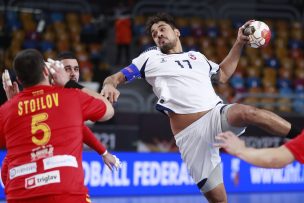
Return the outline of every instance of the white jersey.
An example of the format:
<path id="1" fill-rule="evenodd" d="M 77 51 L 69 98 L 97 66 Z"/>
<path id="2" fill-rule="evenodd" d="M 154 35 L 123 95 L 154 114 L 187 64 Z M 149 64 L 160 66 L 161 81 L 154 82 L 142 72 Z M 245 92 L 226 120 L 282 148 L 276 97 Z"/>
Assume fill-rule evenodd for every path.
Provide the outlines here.
<path id="1" fill-rule="evenodd" d="M 132 61 L 132 64 L 121 71 L 125 76 L 128 81 L 138 77 L 145 78 L 148 83 L 152 86 L 155 94 L 158 98 L 156 108 L 161 111 L 168 112 L 172 112 L 180 114 L 186 114 L 204 111 L 212 109 L 218 103 L 222 101 L 218 95 L 215 92 L 211 82 L 211 76 L 219 71 L 219 65 L 207 60 L 205 56 L 197 51 L 192 51 L 174 54 L 164 54 L 156 47 L 152 47 L 140 55 Z"/>

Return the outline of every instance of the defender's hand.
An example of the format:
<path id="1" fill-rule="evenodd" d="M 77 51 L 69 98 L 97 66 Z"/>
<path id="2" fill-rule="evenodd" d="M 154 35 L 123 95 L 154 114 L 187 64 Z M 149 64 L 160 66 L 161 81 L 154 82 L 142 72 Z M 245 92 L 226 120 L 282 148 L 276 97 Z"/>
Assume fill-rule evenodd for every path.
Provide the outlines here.
<path id="1" fill-rule="evenodd" d="M 47 63 L 46 61 L 45 63 L 50 72 L 52 76 L 52 78 L 55 84 L 60 86 L 64 86 L 69 80 L 70 79 L 68 74 L 66 72 L 63 65 L 60 61 L 55 61 L 49 58 Z"/>
<path id="2" fill-rule="evenodd" d="M 121 167 L 121 163 L 119 159 L 114 155 L 110 154 L 112 153 L 106 152 L 106 154 L 102 156 L 104 163 L 108 166 L 111 171 L 113 171 L 113 166 L 116 170 L 119 169 Z"/>
<path id="3" fill-rule="evenodd" d="M 215 138 L 217 141 L 217 143 L 213 144 L 213 146 L 218 147 L 224 148 L 227 152 L 228 153 L 235 156 L 240 152 L 246 148 L 245 144 L 246 143 L 233 133 L 229 131 L 218 134 Z"/>
<path id="4" fill-rule="evenodd" d="M 119 98 L 120 92 L 114 87 L 112 87 L 114 86 L 110 84 L 106 84 L 102 87 L 104 88 L 101 90 L 102 97 L 103 96 L 106 98 L 113 104 L 116 102 L 117 102 L 118 96 Z"/>
<path id="5" fill-rule="evenodd" d="M 20 91 L 18 85 L 18 83 L 16 82 L 11 83 L 13 82 L 11 81 L 9 73 L 7 69 L 6 68 L 2 75 L 2 79 L 3 87 L 4 89 L 8 100 L 12 98 L 13 96 L 17 95 Z"/>

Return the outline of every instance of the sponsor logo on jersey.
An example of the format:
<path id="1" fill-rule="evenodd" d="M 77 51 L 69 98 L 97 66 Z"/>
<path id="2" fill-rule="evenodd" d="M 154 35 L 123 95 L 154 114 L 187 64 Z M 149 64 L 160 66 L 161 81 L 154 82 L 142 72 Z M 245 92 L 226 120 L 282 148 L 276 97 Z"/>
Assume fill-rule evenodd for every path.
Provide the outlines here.
<path id="1" fill-rule="evenodd" d="M 164 63 L 168 61 L 165 60 L 165 58 L 161 58 L 161 59 L 160 63 Z"/>
<path id="2" fill-rule="evenodd" d="M 11 180 L 19 176 L 20 176 L 33 173 L 37 172 L 37 166 L 35 162 L 34 163 L 30 163 L 21 165 L 16 167 L 11 168 L 9 171 L 9 176 L 10 180 Z"/>
<path id="3" fill-rule="evenodd" d="M 32 161 L 38 160 L 39 159 L 53 156 L 54 147 L 51 145 L 47 145 L 45 146 L 40 147 L 33 149 L 32 148 L 31 157 Z"/>
<path id="4" fill-rule="evenodd" d="M 193 60 L 196 60 L 196 56 L 192 53 L 188 53 L 189 58 Z"/>
<path id="5" fill-rule="evenodd" d="M 78 166 L 78 165 L 77 161 L 75 157 L 70 155 L 58 155 L 56 156 L 51 157 L 44 159 L 43 160 L 44 170 L 53 169 L 51 168 L 60 167 L 73 167 L 77 168 Z"/>
<path id="6" fill-rule="evenodd" d="M 25 179 L 25 188 L 28 189 L 34 188 L 37 187 L 54 183 L 59 183 L 60 181 L 60 175 L 59 170 L 55 170 L 57 171 L 53 171 L 36 175 Z"/>

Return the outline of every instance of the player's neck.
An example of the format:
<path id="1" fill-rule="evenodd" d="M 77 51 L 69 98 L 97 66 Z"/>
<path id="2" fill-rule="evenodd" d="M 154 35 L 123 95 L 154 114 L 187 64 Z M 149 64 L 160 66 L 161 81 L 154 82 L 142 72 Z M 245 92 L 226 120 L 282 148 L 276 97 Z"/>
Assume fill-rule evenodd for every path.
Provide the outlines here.
<path id="1" fill-rule="evenodd" d="M 44 80 L 40 82 L 36 85 L 50 86 L 50 84 L 48 80 Z"/>
<path id="2" fill-rule="evenodd" d="M 183 51 L 182 47 L 180 43 L 177 43 L 175 47 L 168 51 L 168 54 L 171 54 L 182 53 Z"/>

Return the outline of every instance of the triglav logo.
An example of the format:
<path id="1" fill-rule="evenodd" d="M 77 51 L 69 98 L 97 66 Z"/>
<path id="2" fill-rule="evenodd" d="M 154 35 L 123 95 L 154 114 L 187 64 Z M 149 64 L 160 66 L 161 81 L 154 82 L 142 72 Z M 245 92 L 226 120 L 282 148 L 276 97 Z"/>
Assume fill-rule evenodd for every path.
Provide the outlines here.
<path id="1" fill-rule="evenodd" d="M 37 187 L 54 183 L 59 183 L 60 181 L 60 175 L 59 170 L 55 170 L 57 171 L 53 171 L 41 174 L 36 175 L 25 179 L 25 188 L 28 189 L 34 188 Z"/>

